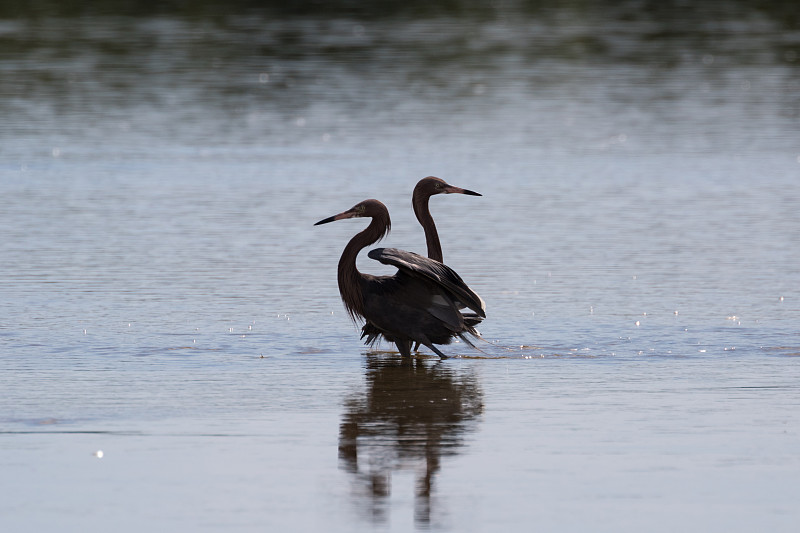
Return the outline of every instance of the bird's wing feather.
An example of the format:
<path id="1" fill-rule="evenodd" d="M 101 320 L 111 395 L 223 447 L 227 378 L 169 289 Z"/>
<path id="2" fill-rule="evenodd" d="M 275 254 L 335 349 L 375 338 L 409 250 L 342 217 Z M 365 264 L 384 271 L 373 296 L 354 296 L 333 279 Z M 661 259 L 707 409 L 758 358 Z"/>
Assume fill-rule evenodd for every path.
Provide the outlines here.
<path id="1" fill-rule="evenodd" d="M 458 301 L 482 317 L 485 317 L 485 304 L 481 298 L 467 286 L 458 274 L 448 266 L 415 253 L 392 248 L 376 248 L 367 253 L 369 257 L 382 263 L 394 266 L 408 274 L 425 278 L 435 283 L 449 292 Z"/>
<path id="2" fill-rule="evenodd" d="M 451 328 L 455 331 L 460 331 L 464 326 L 464 320 L 456 304 L 449 296 L 438 294 L 434 296 L 426 310 Z"/>

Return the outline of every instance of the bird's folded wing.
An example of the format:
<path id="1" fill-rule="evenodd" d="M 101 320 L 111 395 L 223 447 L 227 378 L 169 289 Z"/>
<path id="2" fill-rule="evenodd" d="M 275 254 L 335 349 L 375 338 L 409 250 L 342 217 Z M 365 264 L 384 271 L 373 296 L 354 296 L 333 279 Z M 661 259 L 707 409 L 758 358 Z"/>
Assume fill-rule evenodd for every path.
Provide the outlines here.
<path id="1" fill-rule="evenodd" d="M 458 274 L 451 268 L 443 264 L 415 253 L 392 248 L 376 248 L 367 253 L 369 257 L 382 263 L 394 266 L 408 274 L 425 278 L 437 284 L 452 294 L 460 303 L 469 308 L 482 317 L 485 317 L 485 304 L 481 298 L 467 286 Z"/>

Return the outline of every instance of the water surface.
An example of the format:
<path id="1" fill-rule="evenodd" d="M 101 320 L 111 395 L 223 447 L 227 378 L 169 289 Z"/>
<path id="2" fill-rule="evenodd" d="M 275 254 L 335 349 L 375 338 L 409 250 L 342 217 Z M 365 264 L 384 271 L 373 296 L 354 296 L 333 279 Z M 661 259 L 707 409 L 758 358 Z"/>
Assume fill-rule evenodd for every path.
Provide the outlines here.
<path id="1" fill-rule="evenodd" d="M 0 21 L 0 228 L 0 460 L 6 481 L 0 490 L 3 531 L 170 528 L 177 529 L 368 531 L 530 529 L 565 531 L 792 530 L 798 519 L 800 257 L 795 244 L 800 223 L 800 149 L 798 139 L 800 40 L 791 19 L 729 1 L 697 10 L 559 9 L 381 17 L 266 14 L 218 17 L 89 15 L 9 18 Z M 478 352 L 458 342 L 443 349 L 454 358 L 401 361 L 388 344 L 373 352 L 362 346 L 338 299 L 335 270 L 341 249 L 364 221 L 348 221 L 316 228 L 311 224 L 372 196 L 388 204 L 394 224 L 386 245 L 423 252 L 424 238 L 410 207 L 410 190 L 426 174 L 485 195 L 436 197 L 431 201 L 447 261 L 483 297 L 489 310 Z M 358 266 L 368 272 L 391 272 L 363 256 Z"/>

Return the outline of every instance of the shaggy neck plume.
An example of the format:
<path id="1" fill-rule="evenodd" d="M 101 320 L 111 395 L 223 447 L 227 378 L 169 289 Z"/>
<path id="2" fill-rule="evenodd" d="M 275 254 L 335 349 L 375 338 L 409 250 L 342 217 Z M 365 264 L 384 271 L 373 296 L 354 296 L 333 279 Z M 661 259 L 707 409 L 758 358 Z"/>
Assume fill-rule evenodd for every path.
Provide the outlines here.
<path id="1" fill-rule="evenodd" d="M 340 293 L 346 309 L 352 320 L 357 321 L 364 318 L 363 288 L 362 284 L 365 279 L 365 275 L 358 271 L 356 264 L 357 256 L 362 249 L 379 241 L 388 234 L 391 224 L 388 211 L 373 216 L 371 221 L 367 228 L 356 235 L 349 241 L 343 252 L 338 265 L 338 282 Z"/>

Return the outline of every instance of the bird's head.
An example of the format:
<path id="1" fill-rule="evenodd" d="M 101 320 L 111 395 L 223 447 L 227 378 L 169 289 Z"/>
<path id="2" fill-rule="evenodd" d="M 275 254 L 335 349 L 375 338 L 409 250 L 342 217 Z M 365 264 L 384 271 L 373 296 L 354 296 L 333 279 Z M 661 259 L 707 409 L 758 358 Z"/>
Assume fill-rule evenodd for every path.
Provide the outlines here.
<path id="1" fill-rule="evenodd" d="M 359 203 L 347 210 L 335 215 L 316 222 L 314 226 L 329 223 L 334 221 L 352 218 L 367 217 L 375 219 L 387 226 L 387 233 L 390 226 L 390 220 L 388 210 L 382 202 L 374 199 L 367 199 Z"/>
<path id="2" fill-rule="evenodd" d="M 415 187 L 414 192 L 414 197 L 429 197 L 438 194 L 461 194 L 477 196 L 483 196 L 476 192 L 458 187 L 453 186 L 438 177 L 430 176 L 420 180 Z"/>

